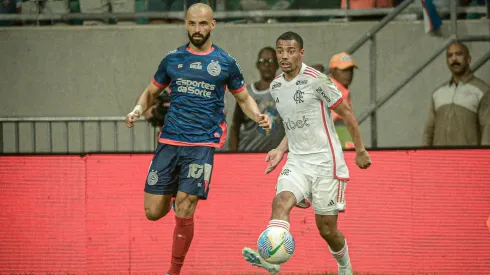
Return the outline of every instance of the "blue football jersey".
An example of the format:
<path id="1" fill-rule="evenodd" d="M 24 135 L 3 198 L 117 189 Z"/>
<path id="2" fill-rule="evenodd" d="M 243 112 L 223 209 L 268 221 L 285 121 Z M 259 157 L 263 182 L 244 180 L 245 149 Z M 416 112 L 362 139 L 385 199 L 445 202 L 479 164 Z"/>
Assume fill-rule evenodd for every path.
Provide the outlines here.
<path id="1" fill-rule="evenodd" d="M 161 88 L 168 87 L 171 97 L 170 106 L 159 138 L 159 142 L 172 145 L 191 146 L 208 146 L 222 149 L 226 140 L 227 128 L 224 111 L 224 98 L 226 89 L 233 93 L 238 93 L 245 89 L 245 82 L 238 62 L 230 55 L 222 49 L 215 45 L 207 53 L 200 53 L 194 52 L 184 45 L 169 53 L 162 60 L 152 80 L 153 84 Z"/>

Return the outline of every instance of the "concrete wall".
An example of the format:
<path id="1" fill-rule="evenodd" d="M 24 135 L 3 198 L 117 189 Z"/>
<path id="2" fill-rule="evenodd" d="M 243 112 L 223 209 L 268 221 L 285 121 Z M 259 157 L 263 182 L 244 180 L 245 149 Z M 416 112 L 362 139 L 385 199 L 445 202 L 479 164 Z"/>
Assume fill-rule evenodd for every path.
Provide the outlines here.
<path id="1" fill-rule="evenodd" d="M 131 110 L 138 95 L 149 82 L 161 59 L 167 52 L 186 42 L 186 34 L 183 26 L 146 26 L 135 26 L 8 28 L 0 29 L 0 117 L 35 116 L 124 116 Z M 254 25 L 219 25 L 212 35 L 214 42 L 231 53 L 240 63 L 248 83 L 258 78 L 254 63 L 258 50 L 265 45 L 273 46 L 278 35 L 288 30 L 297 31 L 305 40 L 305 63 L 327 63 L 331 55 L 344 50 L 373 26 L 376 22 L 353 22 L 347 23 L 278 24 Z M 399 93 L 379 110 L 378 121 L 379 146 L 419 146 L 432 89 L 450 77 L 442 54 L 437 59 Z M 444 22 L 442 36 L 438 37 L 424 33 L 423 22 L 391 22 L 377 37 L 377 93 L 380 98 L 391 90 L 416 67 L 427 59 L 448 37 L 449 22 Z M 354 83 L 351 89 L 354 107 L 357 114 L 362 113 L 369 104 L 369 42 L 353 55 L 360 68 L 355 75 Z M 490 35 L 490 22 L 486 20 L 459 21 L 458 28 L 459 34 Z M 146 142 L 153 137 L 145 126 L 139 125 L 136 131 L 135 150 L 147 150 Z M 114 150 L 113 124 L 102 125 L 102 150 Z M 37 134 L 36 143 L 37 150 L 47 151 L 47 124 L 41 124 L 36 127 Z M 485 54 L 490 47 L 489 42 L 474 42 L 468 44 L 474 61 Z M 4 124 L 3 137 L 6 152 L 14 151 L 13 124 Z M 96 124 L 88 124 L 86 130 L 85 147 L 91 151 L 96 149 Z M 55 136 L 53 142 L 55 151 L 65 152 L 63 125 L 54 125 Z M 70 123 L 70 151 L 76 151 L 80 149 L 79 124 Z M 32 150 L 29 125 L 21 125 L 21 150 L 27 152 Z M 117 126 L 120 134 L 118 150 L 129 150 L 129 133 L 120 122 Z M 475 75 L 490 83 L 490 63 L 486 63 Z M 368 119 L 361 126 L 366 144 L 370 144 L 370 124 Z M 228 106 L 233 107 L 233 98 L 230 94 L 226 99 Z M 228 117 L 233 113 L 230 107 Z"/>

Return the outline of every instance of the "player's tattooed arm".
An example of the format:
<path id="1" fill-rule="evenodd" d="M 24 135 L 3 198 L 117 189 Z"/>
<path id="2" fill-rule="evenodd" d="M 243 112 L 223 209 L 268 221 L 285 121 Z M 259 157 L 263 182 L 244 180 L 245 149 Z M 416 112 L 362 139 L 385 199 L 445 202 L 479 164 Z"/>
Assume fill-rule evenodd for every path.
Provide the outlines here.
<path id="1" fill-rule="evenodd" d="M 244 90 L 238 93 L 233 94 L 236 100 L 243 112 L 248 117 L 252 120 L 258 123 L 262 128 L 266 129 L 270 129 L 272 124 L 268 116 L 261 113 L 256 102 L 249 94 L 246 88 Z"/>

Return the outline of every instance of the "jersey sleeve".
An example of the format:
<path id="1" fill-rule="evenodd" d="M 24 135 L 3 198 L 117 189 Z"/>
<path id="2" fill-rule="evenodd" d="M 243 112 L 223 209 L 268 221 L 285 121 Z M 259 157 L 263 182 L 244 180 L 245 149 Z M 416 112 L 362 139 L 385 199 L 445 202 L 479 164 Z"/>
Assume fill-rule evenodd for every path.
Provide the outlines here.
<path id="1" fill-rule="evenodd" d="M 171 79 L 170 78 L 167 72 L 169 55 L 168 57 L 168 54 L 161 62 L 157 70 L 152 79 L 152 83 L 156 86 L 162 89 L 165 89 L 169 84 Z"/>
<path id="2" fill-rule="evenodd" d="M 326 74 L 322 74 L 317 77 L 315 83 L 313 87 L 315 95 L 321 100 L 326 103 L 327 106 L 331 109 L 333 109 L 339 105 L 343 101 L 342 94 Z"/>
<path id="3" fill-rule="evenodd" d="M 238 93 L 244 90 L 246 86 L 245 83 L 244 79 L 240 66 L 236 60 L 232 57 L 230 55 L 229 74 L 228 82 L 227 84 L 228 88 L 231 93 Z"/>

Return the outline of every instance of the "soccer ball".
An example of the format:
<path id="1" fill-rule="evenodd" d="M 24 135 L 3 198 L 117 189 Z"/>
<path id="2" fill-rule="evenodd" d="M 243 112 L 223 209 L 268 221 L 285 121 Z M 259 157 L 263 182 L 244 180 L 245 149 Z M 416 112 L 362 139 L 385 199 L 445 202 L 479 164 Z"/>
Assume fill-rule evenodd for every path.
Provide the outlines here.
<path id="1" fill-rule="evenodd" d="M 257 241 L 258 251 L 261 257 L 266 261 L 272 264 L 280 264 L 284 263 L 289 260 L 292 256 L 294 252 L 295 248 L 295 242 L 293 237 L 290 232 L 283 228 L 279 227 L 269 227 L 261 233 Z"/>

